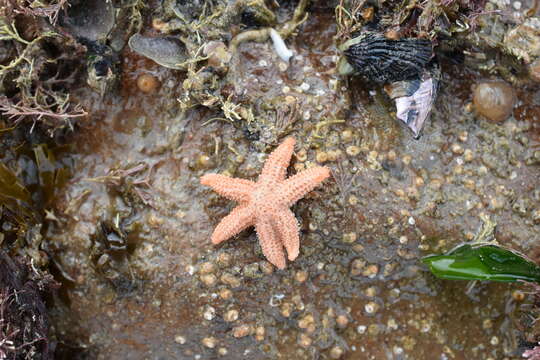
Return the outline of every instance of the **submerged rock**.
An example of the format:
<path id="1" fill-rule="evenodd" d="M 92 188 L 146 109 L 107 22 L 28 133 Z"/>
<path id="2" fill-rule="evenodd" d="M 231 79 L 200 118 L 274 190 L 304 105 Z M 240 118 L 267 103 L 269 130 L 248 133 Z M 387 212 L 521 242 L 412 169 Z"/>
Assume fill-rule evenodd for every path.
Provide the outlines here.
<path id="1" fill-rule="evenodd" d="M 536 82 L 540 82 L 540 58 L 538 58 L 530 64 L 528 66 L 528 70 L 530 79 Z"/>
<path id="2" fill-rule="evenodd" d="M 504 38 L 503 45 L 507 51 L 526 63 L 530 63 L 536 58 L 540 56 L 540 19 L 536 17 L 528 19 L 522 24 L 507 32 Z"/>
<path id="3" fill-rule="evenodd" d="M 87 39 L 91 41 L 104 41 L 107 37 L 113 28 L 115 23 L 115 12 L 112 2 L 104 0 L 88 0 L 86 1 L 71 1 L 66 15 L 62 17 L 61 22 L 75 37 Z"/>

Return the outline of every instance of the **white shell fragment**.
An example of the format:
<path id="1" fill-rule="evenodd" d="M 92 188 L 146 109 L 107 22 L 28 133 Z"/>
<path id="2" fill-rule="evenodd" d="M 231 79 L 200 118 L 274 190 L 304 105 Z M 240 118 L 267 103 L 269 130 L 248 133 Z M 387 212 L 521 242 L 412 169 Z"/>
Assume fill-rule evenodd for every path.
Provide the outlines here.
<path id="1" fill-rule="evenodd" d="M 401 81 L 395 82 L 389 85 L 386 89 L 390 97 L 395 101 L 397 118 L 404 122 L 412 131 L 416 139 L 420 138 L 425 121 L 429 118 L 433 104 L 435 100 L 438 86 L 438 79 L 435 71 L 432 75 L 427 69 L 422 75 L 421 79 Z"/>
<path id="2" fill-rule="evenodd" d="M 273 42 L 274 47 L 277 54 L 283 61 L 288 62 L 289 62 L 289 59 L 293 56 L 293 52 L 287 48 L 287 47 L 284 41 L 277 31 L 272 28 L 271 28 L 269 33 L 271 38 Z"/>
<path id="3" fill-rule="evenodd" d="M 435 96 L 435 87 L 433 79 L 429 78 L 421 83 L 419 88 L 410 96 L 396 98 L 395 101 L 397 112 L 397 117 L 401 120 L 413 131 L 415 138 L 419 138 L 422 129 L 425 121 L 430 115 Z"/>

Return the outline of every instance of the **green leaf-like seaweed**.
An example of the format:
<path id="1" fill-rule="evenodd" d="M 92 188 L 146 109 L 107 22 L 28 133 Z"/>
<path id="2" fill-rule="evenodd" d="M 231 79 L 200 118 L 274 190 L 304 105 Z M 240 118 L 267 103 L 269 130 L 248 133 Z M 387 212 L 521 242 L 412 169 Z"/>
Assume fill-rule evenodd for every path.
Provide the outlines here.
<path id="1" fill-rule="evenodd" d="M 484 280 L 506 282 L 511 282 L 520 280 L 540 283 L 540 267 L 523 255 L 511 250 L 496 245 L 483 243 L 485 244 L 465 244 L 457 247 L 445 254 L 441 255 L 433 255 L 422 258 L 422 262 L 427 265 L 433 274 L 438 277 L 443 279 L 460 280 Z"/>

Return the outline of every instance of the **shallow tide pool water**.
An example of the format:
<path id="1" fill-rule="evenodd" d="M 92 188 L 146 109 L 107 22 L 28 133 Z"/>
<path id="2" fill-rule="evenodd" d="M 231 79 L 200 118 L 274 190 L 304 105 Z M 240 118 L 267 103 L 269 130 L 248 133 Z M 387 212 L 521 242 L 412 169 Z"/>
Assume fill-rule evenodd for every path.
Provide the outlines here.
<path id="1" fill-rule="evenodd" d="M 470 107 L 473 85 L 484 77 L 459 65 L 442 64 L 443 78 L 431 118 L 418 141 L 391 113 L 392 105 L 381 90 L 367 89 L 360 79 L 339 77 L 334 71 L 338 53 L 333 40 L 336 30 L 332 14 L 312 13 L 300 34 L 287 42 L 295 56 L 286 64 L 276 54 L 270 41 L 242 43 L 234 54 L 228 76 L 228 91 L 261 115 L 251 124 L 227 121 L 202 106 L 180 111 L 177 99 L 182 96 L 184 73 L 165 68 L 124 49 L 122 91 L 103 100 L 86 89 L 72 95 L 91 113 L 73 139 L 74 174 L 53 206 L 67 221 L 49 223 L 47 236 L 57 275 L 64 283 L 51 311 L 53 327 L 60 341 L 59 352 L 88 359 L 441 359 L 520 359 L 520 321 L 529 300 L 519 295 L 527 288 L 513 284 L 437 280 L 420 262 L 421 256 L 442 252 L 474 237 L 486 217 L 497 224 L 495 235 L 500 244 L 528 253 L 534 249 L 540 226 L 532 214 L 540 209 L 539 166 L 529 161 L 532 152 L 540 147 L 537 93 L 517 88 L 518 104 L 509 120 L 495 124 L 476 116 Z M 235 205 L 198 183 L 202 174 L 223 171 L 235 177 L 256 179 L 267 155 L 288 134 L 298 139 L 289 175 L 318 163 L 331 167 L 333 177 L 292 207 L 301 227 L 301 255 L 279 271 L 265 260 L 252 228 L 217 247 L 210 244 L 210 232 Z M 137 79 L 144 73 L 158 78 L 160 86 L 149 94 L 138 90 Z"/>

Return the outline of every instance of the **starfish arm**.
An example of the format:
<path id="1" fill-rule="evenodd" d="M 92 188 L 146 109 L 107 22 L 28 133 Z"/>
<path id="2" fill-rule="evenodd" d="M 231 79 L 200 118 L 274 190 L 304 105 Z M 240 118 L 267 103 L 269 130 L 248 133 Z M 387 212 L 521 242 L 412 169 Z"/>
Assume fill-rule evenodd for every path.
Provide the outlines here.
<path id="1" fill-rule="evenodd" d="M 255 183 L 246 179 L 234 178 L 219 174 L 206 174 L 201 177 L 200 182 L 202 184 L 210 187 L 221 195 L 231 200 L 239 202 L 246 202 L 249 200 L 250 194 L 254 189 Z"/>
<path id="2" fill-rule="evenodd" d="M 258 219 L 255 225 L 256 230 L 263 253 L 268 261 L 280 269 L 284 269 L 286 264 L 285 260 L 285 256 L 282 245 L 279 241 L 276 233 L 269 218 L 264 217 L 266 218 Z"/>
<path id="3" fill-rule="evenodd" d="M 326 167 L 315 167 L 303 171 L 289 178 L 280 184 L 278 191 L 281 197 L 285 200 L 287 205 L 290 206 L 312 190 L 323 181 L 330 176 L 330 170 Z"/>
<path id="4" fill-rule="evenodd" d="M 299 235 L 299 227 L 298 222 L 295 216 L 291 210 L 287 209 L 285 211 L 281 211 L 275 214 L 273 218 L 277 226 L 276 227 L 278 231 L 283 244 L 286 250 L 288 255 L 288 259 L 291 261 L 295 260 L 299 254 L 299 248 L 300 244 Z"/>
<path id="5" fill-rule="evenodd" d="M 224 217 L 216 227 L 211 237 L 212 244 L 218 244 L 234 236 L 250 226 L 254 224 L 254 213 L 251 207 L 242 205 L 236 207 L 225 217 Z"/>
<path id="6" fill-rule="evenodd" d="M 287 167 L 289 166 L 290 160 L 294 150 L 295 141 L 293 137 L 288 137 L 271 153 L 265 163 L 260 176 L 259 179 L 263 179 L 272 181 L 281 181 L 285 178 L 286 174 Z"/>

